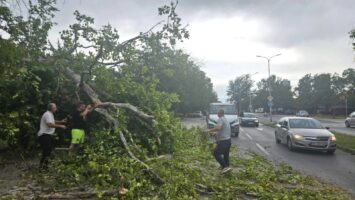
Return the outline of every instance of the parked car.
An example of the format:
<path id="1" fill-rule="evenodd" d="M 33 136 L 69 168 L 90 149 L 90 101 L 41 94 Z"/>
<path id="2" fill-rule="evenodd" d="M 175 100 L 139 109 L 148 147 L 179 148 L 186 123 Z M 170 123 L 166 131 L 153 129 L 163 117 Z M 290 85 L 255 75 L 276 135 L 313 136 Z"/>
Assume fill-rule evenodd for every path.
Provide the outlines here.
<path id="1" fill-rule="evenodd" d="M 187 117 L 197 117 L 195 118 L 199 117 L 202 117 L 203 115 L 202 111 L 198 111 L 190 113 L 189 114 L 188 112 Z"/>
<path id="2" fill-rule="evenodd" d="M 296 112 L 294 110 L 288 109 L 286 110 L 285 110 L 284 114 L 287 115 L 294 115 Z"/>
<path id="3" fill-rule="evenodd" d="M 224 103 L 211 103 L 209 112 L 206 118 L 208 128 L 212 128 L 216 125 L 218 120 L 218 116 L 217 114 L 220 109 L 223 109 L 225 114 L 225 117 L 228 121 L 230 123 L 232 135 L 233 136 L 237 137 L 239 134 L 239 121 L 237 113 L 236 107 L 234 104 Z"/>
<path id="4" fill-rule="evenodd" d="M 257 117 L 254 113 L 243 113 L 243 114 L 240 118 L 240 125 L 243 126 L 251 126 L 258 127 L 259 125 L 259 121 Z"/>
<path id="5" fill-rule="evenodd" d="M 264 108 L 258 108 L 254 111 L 257 113 L 263 113 L 264 112 Z"/>
<path id="6" fill-rule="evenodd" d="M 326 151 L 330 154 L 334 153 L 336 150 L 336 137 L 327 129 L 329 128 L 324 128 L 320 122 L 312 118 L 296 117 L 284 117 L 279 120 L 276 126 L 275 131 L 275 139 L 277 143 L 286 143 L 289 150 L 293 150 L 297 148 L 306 149 Z"/>
<path id="7" fill-rule="evenodd" d="M 296 116 L 303 117 L 309 117 L 309 113 L 308 112 L 304 110 L 300 110 L 300 111 L 296 113 Z"/>
<path id="8" fill-rule="evenodd" d="M 353 112 L 349 115 L 350 116 L 346 118 L 345 122 L 345 126 L 348 127 L 355 126 L 355 112 Z"/>

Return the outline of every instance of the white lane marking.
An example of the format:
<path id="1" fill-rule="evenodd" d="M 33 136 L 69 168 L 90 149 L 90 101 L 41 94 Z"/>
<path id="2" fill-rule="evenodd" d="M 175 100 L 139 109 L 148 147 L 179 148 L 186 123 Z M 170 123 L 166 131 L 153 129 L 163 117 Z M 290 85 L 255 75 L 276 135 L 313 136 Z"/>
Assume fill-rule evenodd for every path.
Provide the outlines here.
<path id="1" fill-rule="evenodd" d="M 264 149 L 266 148 L 264 148 L 258 143 L 256 143 L 256 146 L 263 152 L 267 155 L 269 155 L 269 153 Z"/>
<path id="2" fill-rule="evenodd" d="M 262 131 L 264 130 L 261 128 L 257 128 L 257 130 Z"/>
<path id="3" fill-rule="evenodd" d="M 251 140 L 253 140 L 253 138 L 247 133 L 244 134 Z"/>
<path id="4" fill-rule="evenodd" d="M 244 131 L 244 129 L 240 127 L 240 131 Z"/>

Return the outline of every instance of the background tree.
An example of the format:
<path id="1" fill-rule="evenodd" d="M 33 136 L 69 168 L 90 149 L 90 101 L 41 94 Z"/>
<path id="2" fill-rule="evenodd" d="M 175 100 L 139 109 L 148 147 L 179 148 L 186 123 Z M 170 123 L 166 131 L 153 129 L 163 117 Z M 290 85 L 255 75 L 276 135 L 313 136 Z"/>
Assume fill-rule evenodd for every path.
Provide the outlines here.
<path id="1" fill-rule="evenodd" d="M 180 50 L 173 50 L 161 47 L 159 49 L 160 56 L 158 57 L 150 52 L 145 53 L 142 57 L 139 57 L 147 68 L 148 69 L 148 74 L 156 76 L 159 81 L 158 84 L 158 89 L 165 92 L 178 94 L 179 102 L 174 103 L 173 108 L 174 111 L 180 113 L 187 113 L 200 110 L 204 110 L 208 107 L 209 103 L 217 101 L 217 96 L 213 89 L 213 85 L 210 80 L 203 71 L 200 70 L 200 66 L 190 58 L 191 57 Z"/>
<path id="2" fill-rule="evenodd" d="M 311 111 L 314 109 L 313 94 L 313 77 L 310 75 L 312 74 L 308 74 L 304 76 L 298 81 L 298 85 L 295 89 L 297 106 L 298 109 L 304 109 L 310 112 Z"/>
<path id="3" fill-rule="evenodd" d="M 316 74 L 313 78 L 313 91 L 315 106 L 314 104 L 314 108 L 323 107 L 327 110 L 329 110 L 333 104 L 335 100 L 335 94 L 332 88 L 331 74 L 326 73 L 328 74 Z"/>
<path id="4" fill-rule="evenodd" d="M 229 81 L 229 83 L 227 91 L 227 96 L 230 98 L 227 100 L 235 104 L 236 104 L 239 116 L 242 111 L 248 111 L 249 103 L 249 96 L 252 92 L 251 91 L 252 85 L 253 87 L 253 82 L 249 74 L 245 75 L 242 75 L 237 77 L 233 80 Z"/>
<path id="5" fill-rule="evenodd" d="M 354 51 L 355 49 L 355 29 L 351 31 L 350 30 L 349 35 L 353 42 L 352 43 Z"/>
<path id="6" fill-rule="evenodd" d="M 265 109 L 263 110 L 267 110 L 269 109 L 267 103 L 267 97 L 269 96 L 268 87 L 268 83 L 270 83 L 271 87 L 271 93 L 274 99 L 273 100 L 274 105 L 272 106 L 276 109 L 279 108 L 284 110 L 286 109 L 293 108 L 294 103 L 293 98 L 292 88 L 289 80 L 280 78 L 275 76 L 276 75 L 272 75 L 269 79 L 263 79 L 259 82 L 257 84 L 256 96 L 254 99 L 254 103 L 256 107 L 260 107 Z"/>

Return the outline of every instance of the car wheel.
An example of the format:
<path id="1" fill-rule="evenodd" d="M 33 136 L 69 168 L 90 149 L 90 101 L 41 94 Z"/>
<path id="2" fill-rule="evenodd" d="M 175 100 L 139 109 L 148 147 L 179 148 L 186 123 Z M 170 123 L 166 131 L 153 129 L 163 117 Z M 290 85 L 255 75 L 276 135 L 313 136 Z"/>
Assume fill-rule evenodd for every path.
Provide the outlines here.
<path id="1" fill-rule="evenodd" d="M 276 131 L 275 133 L 275 140 L 278 145 L 279 143 L 280 145 L 281 141 L 277 136 Z"/>
<path id="2" fill-rule="evenodd" d="M 291 139 L 288 137 L 287 140 L 287 146 L 290 151 L 293 151 L 294 149 Z"/>
<path id="3" fill-rule="evenodd" d="M 347 120 L 345 123 L 346 127 L 348 127 L 349 129 L 350 125 L 350 124 Z"/>
<path id="4" fill-rule="evenodd" d="M 235 137 L 238 137 L 239 136 L 239 132 L 235 133 L 234 132 Z"/>
<path id="5" fill-rule="evenodd" d="M 334 154 L 336 150 L 337 149 L 331 149 L 333 150 L 328 150 L 327 153 L 330 154 Z"/>
<path id="6" fill-rule="evenodd" d="M 259 123 L 258 123 L 254 126 L 259 127 Z"/>

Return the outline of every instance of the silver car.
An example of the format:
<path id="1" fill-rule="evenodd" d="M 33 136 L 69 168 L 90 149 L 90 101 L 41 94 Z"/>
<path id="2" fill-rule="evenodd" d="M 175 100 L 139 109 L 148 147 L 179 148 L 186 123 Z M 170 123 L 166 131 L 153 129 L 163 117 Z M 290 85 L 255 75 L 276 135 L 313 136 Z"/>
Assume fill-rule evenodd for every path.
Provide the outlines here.
<path id="1" fill-rule="evenodd" d="M 300 110 L 300 111 L 296 113 L 296 116 L 303 117 L 309 117 L 309 113 L 308 112 L 304 110 Z"/>
<path id="2" fill-rule="evenodd" d="M 348 127 L 355 126 L 355 112 L 352 112 L 349 116 L 345 121 L 345 126 Z"/>
<path id="3" fill-rule="evenodd" d="M 278 144 L 282 142 L 287 144 L 289 150 L 293 150 L 297 148 L 326 151 L 331 154 L 335 152 L 336 148 L 336 137 L 327 129 L 329 128 L 324 128 L 320 122 L 312 118 L 298 117 L 284 117 L 279 120 L 276 126 L 275 133 L 275 139 Z"/>

